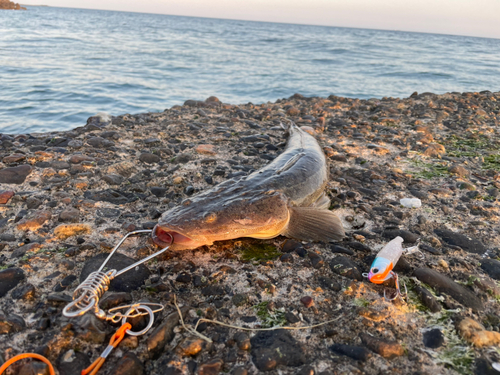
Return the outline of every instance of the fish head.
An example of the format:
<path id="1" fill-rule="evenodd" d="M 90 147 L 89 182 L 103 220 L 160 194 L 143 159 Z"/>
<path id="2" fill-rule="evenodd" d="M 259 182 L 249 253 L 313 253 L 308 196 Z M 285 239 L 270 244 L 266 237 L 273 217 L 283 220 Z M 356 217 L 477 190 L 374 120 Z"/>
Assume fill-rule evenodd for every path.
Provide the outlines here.
<path id="1" fill-rule="evenodd" d="M 391 261 L 382 257 L 376 257 L 371 266 L 368 274 L 368 278 L 371 282 L 376 284 L 380 284 L 392 277 L 390 272 L 393 268 L 393 265 Z"/>
<path id="2" fill-rule="evenodd" d="M 163 247 L 170 246 L 174 250 L 193 249 L 205 245 L 211 245 L 215 241 L 227 240 L 241 237 L 270 238 L 277 237 L 289 222 L 288 198 L 279 191 L 251 191 L 244 193 L 235 191 L 231 194 L 227 194 L 224 190 L 215 191 L 185 200 L 180 205 L 165 212 L 161 217 L 153 232 L 153 239 L 156 244 Z"/>

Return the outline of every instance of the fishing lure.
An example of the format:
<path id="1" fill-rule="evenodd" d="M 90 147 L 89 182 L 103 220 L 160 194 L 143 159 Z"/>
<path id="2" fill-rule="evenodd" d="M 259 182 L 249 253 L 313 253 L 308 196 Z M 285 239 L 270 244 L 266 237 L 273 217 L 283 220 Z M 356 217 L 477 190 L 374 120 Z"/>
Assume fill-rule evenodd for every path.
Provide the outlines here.
<path id="1" fill-rule="evenodd" d="M 388 298 L 386 295 L 386 291 L 384 289 L 384 297 L 388 300 L 394 300 L 399 296 L 403 296 L 407 294 L 406 285 L 404 285 L 405 293 L 402 295 L 399 283 L 398 276 L 393 270 L 393 269 L 403 254 L 408 255 L 416 252 L 420 252 L 418 245 L 405 249 L 402 248 L 403 238 L 398 236 L 385 245 L 377 255 L 371 266 L 368 274 L 362 274 L 366 277 L 373 283 L 377 284 L 381 284 L 390 279 L 394 279 L 396 291 L 396 295 L 392 298 Z"/>

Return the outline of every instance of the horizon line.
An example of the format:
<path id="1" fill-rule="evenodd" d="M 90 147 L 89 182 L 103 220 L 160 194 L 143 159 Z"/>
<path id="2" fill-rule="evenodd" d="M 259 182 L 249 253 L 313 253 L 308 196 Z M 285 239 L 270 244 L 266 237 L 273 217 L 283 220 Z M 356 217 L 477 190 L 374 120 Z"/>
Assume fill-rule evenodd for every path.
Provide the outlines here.
<path id="1" fill-rule="evenodd" d="M 178 17 L 195 18 L 232 21 L 266 23 L 271 23 L 288 25 L 320 27 L 353 29 L 362 30 L 368 30 L 390 32 L 413 33 L 418 34 L 439 35 L 457 37 L 479 38 L 484 39 L 500 40 L 500 37 L 493 37 L 469 35 L 440 33 L 421 31 L 414 31 L 391 29 L 368 28 L 348 26 L 340 26 L 317 24 L 296 23 L 275 21 L 250 20 L 218 17 L 212 17 L 196 16 L 175 14 L 159 13 L 143 12 L 139 11 L 121 10 L 105 9 L 91 8 L 71 7 L 53 6 L 41 4 L 32 5 L 19 3 L 19 5 L 27 7 L 31 6 L 36 7 L 62 8 L 65 9 L 75 9 L 101 11 L 131 13 Z"/>

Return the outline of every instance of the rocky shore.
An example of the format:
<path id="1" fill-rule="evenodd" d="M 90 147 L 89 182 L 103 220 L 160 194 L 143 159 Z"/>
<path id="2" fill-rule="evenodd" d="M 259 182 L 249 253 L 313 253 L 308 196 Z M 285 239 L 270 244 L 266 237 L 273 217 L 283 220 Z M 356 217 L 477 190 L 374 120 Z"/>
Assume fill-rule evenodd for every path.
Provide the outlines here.
<path id="1" fill-rule="evenodd" d="M 20 4 L 7 0 L 0 0 L 0 9 L 13 10 L 27 10 L 27 8 L 20 5 Z"/>
<path id="2" fill-rule="evenodd" d="M 244 176 L 261 167 L 280 154 L 287 140 L 279 122 L 287 117 L 316 135 L 330 163 L 330 181 L 327 187 L 333 209 L 342 220 L 348 236 L 340 243 L 300 243 L 281 237 L 270 240 L 237 239 L 190 251 L 169 252 L 114 280 L 100 302 L 103 310 L 140 300 L 165 304 L 148 333 L 139 337 L 128 336 L 109 356 L 99 374 L 281 374 L 500 374 L 500 243 L 499 234 L 500 144 L 500 93 L 414 94 L 404 99 L 306 98 L 298 94 L 274 103 L 237 105 L 223 104 L 215 96 L 203 101 L 191 100 L 160 113 L 91 116 L 86 125 L 70 131 L 41 134 L 0 135 L 0 354 L 2 362 L 22 352 L 37 352 L 49 358 L 61 375 L 78 373 L 101 354 L 118 325 L 99 320 L 91 314 L 69 320 L 61 314 L 79 283 L 101 263 L 105 254 L 129 231 L 152 228 L 163 211 L 224 180 Z M 424 258 L 414 255 L 402 257 L 395 269 L 408 291 L 406 300 L 385 301 L 383 293 L 393 285 L 374 285 L 362 276 L 384 244 L 399 235 L 405 239 L 405 248 L 419 241 Z M 128 238 L 109 268 L 133 262 L 158 251 L 147 235 Z M 302 330 L 245 331 L 203 322 L 196 328 L 212 342 L 191 334 L 182 327 L 173 301 L 176 297 L 186 325 L 193 327 L 200 318 L 215 319 L 226 324 L 251 328 L 283 326 L 305 327 L 336 319 L 330 323 Z M 45 365 L 36 361 L 18 363 L 10 368 L 9 374 L 48 373 Z M 402 207 L 400 198 L 419 198 L 421 208 Z M 135 319 L 133 329 L 141 329 L 145 319 Z"/>

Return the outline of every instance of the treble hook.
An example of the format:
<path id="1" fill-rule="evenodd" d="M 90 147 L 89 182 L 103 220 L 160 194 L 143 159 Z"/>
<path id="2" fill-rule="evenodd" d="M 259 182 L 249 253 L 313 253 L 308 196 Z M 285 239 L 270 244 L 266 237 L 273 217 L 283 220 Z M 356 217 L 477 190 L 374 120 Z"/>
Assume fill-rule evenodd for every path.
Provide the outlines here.
<path id="1" fill-rule="evenodd" d="M 397 273 L 390 271 L 390 274 L 394 280 L 395 284 L 396 293 L 394 297 L 391 298 L 387 297 L 387 289 L 384 289 L 384 296 L 385 300 L 390 301 L 392 301 L 400 297 L 403 299 L 406 297 L 407 293 L 407 288 L 405 283 L 403 281 L 404 291 L 405 289 L 404 295 L 401 291 L 399 283 L 399 279 Z"/>

